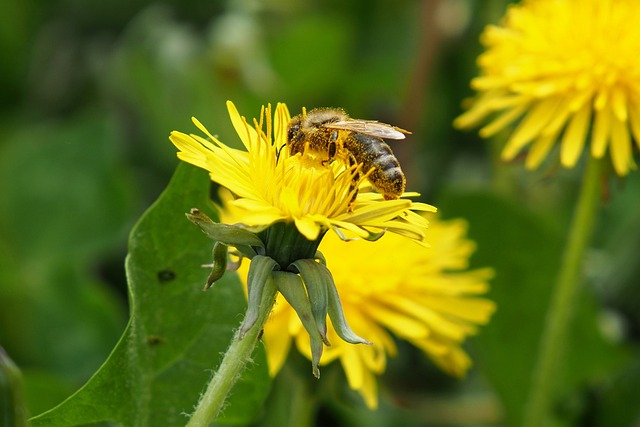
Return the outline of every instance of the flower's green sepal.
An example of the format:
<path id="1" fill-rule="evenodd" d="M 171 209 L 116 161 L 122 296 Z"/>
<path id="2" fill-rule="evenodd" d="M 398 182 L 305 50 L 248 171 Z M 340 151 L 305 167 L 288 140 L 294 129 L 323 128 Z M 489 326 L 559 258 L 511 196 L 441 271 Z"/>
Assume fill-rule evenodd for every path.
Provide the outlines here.
<path id="1" fill-rule="evenodd" d="M 312 358 L 312 372 L 315 377 L 319 379 L 320 374 L 318 366 L 323 350 L 323 342 L 312 313 L 311 306 L 301 279 L 297 274 L 286 272 L 274 272 L 273 275 L 277 288 L 283 296 L 294 309 L 308 333 L 310 338 Z"/>
<path id="2" fill-rule="evenodd" d="M 353 241 L 359 239 L 357 238 L 351 238 L 346 236 L 341 230 L 341 229 L 335 226 L 332 226 L 331 228 L 339 238 L 343 241 Z"/>
<path id="3" fill-rule="evenodd" d="M 386 233 L 386 229 L 384 229 L 381 231 L 376 233 L 368 230 L 366 231 L 369 231 L 369 235 L 367 237 L 363 238 L 368 241 L 374 242 L 378 240 Z"/>
<path id="4" fill-rule="evenodd" d="M 314 259 L 320 262 L 321 264 L 326 266 L 327 264 L 326 259 L 322 253 L 318 249 L 315 254 Z"/>
<path id="5" fill-rule="evenodd" d="M 194 208 L 190 212 L 186 214 L 187 218 L 199 227 L 205 234 L 212 239 L 237 248 L 244 246 L 264 247 L 263 243 L 257 235 L 245 229 L 238 225 L 232 225 L 213 222 L 206 214 Z"/>
<path id="6" fill-rule="evenodd" d="M 239 256 L 242 257 L 248 258 L 249 260 L 254 259 L 252 258 L 258 254 L 258 252 L 254 248 L 253 246 L 245 245 L 236 245 L 235 247 L 237 250 Z M 264 251 L 259 247 L 257 249 L 259 250 L 261 255 L 264 255 Z M 234 270 L 238 268 L 240 264 L 239 263 L 233 268 L 229 267 L 229 269 L 234 269 Z"/>
<path id="7" fill-rule="evenodd" d="M 362 344 L 371 345 L 372 343 L 354 333 L 348 324 L 346 320 L 335 284 L 331 276 L 331 280 L 327 282 L 328 300 L 328 313 L 334 328 L 339 337 L 345 341 L 354 344 Z"/>
<path id="8" fill-rule="evenodd" d="M 322 231 L 316 240 L 310 241 L 298 231 L 295 223 L 283 222 L 276 222 L 259 234 L 259 236 L 265 244 L 265 252 L 280 264 L 282 270 L 285 270 L 293 262 L 300 259 L 309 259 L 313 258 L 326 231 Z"/>
<path id="9" fill-rule="evenodd" d="M 327 324 L 328 302 L 327 280 L 332 281 L 331 275 L 325 266 L 311 259 L 303 259 L 295 261 L 291 264 L 301 276 L 307 291 L 312 313 L 318 330 L 324 343 L 328 346 L 330 346 L 327 336 Z"/>
<path id="10" fill-rule="evenodd" d="M 212 252 L 213 262 L 212 266 L 212 270 L 208 277 L 205 285 L 203 290 L 205 291 L 209 289 L 215 282 L 221 278 L 227 270 L 228 254 L 228 246 L 220 242 L 215 242 Z"/>
<path id="11" fill-rule="evenodd" d="M 228 259 L 227 266 L 227 271 L 237 271 L 241 265 L 242 264 L 243 258 L 245 258 L 244 254 L 237 250 L 229 250 L 228 253 L 231 256 L 235 257 L 237 259 Z M 252 257 L 249 259 L 252 259 L 256 254 L 254 253 Z"/>
<path id="12" fill-rule="evenodd" d="M 259 316 L 261 309 L 264 309 L 262 302 L 266 283 L 271 279 L 271 275 L 274 269 L 279 269 L 278 264 L 270 257 L 260 255 L 256 255 L 251 262 L 247 278 L 248 298 L 248 305 L 245 317 L 240 328 L 239 336 L 241 340 L 246 333 L 255 323 Z"/>

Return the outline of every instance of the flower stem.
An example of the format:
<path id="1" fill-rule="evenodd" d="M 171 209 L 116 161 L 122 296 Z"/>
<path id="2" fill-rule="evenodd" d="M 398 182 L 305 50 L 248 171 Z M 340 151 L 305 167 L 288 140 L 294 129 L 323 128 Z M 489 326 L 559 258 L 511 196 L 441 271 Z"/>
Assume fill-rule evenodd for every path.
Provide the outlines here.
<path id="1" fill-rule="evenodd" d="M 589 158 L 575 209 L 556 284 L 552 294 L 542 335 L 536 363 L 534 368 L 532 382 L 525 408 L 523 423 L 523 427 L 539 427 L 549 425 L 553 399 L 557 390 L 554 380 L 558 378 L 562 364 L 564 347 L 567 342 L 572 310 L 581 279 L 581 273 L 584 256 L 594 225 L 600 199 L 602 160 Z"/>
<path id="2" fill-rule="evenodd" d="M 0 425 L 8 425 L 16 427 L 27 427 L 29 424 L 27 420 L 28 416 L 25 403 L 23 391 L 22 375 L 19 369 L 6 353 L 2 347 L 0 347 Z"/>
<path id="3" fill-rule="evenodd" d="M 199 402 L 195 411 L 190 418 L 187 427 L 207 427 L 215 420 L 223 406 L 227 396 L 235 383 L 239 378 L 246 364 L 251 358 L 254 349 L 258 341 L 258 336 L 275 302 L 276 288 L 272 280 L 268 280 L 264 290 L 259 316 L 252 328 L 251 327 L 241 339 L 240 335 L 241 329 L 237 330 L 229 347 L 217 371 L 212 378 Z"/>

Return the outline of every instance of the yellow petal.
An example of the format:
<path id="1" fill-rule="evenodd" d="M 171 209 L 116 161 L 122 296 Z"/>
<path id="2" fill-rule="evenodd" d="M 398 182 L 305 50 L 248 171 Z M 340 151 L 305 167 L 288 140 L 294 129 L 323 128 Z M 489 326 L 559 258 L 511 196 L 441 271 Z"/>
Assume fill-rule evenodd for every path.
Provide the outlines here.
<path id="1" fill-rule="evenodd" d="M 580 109 L 584 103 L 581 104 L 578 108 L 574 109 L 571 108 L 571 104 L 574 99 L 568 98 L 561 101 L 557 111 L 553 118 L 549 122 L 545 127 L 541 133 L 541 136 L 558 135 L 563 127 L 564 127 L 570 114 L 574 113 Z"/>
<path id="2" fill-rule="evenodd" d="M 591 115 L 591 105 L 585 104 L 570 120 L 561 142 L 561 161 L 564 167 L 573 167 L 577 161 L 584 147 L 586 136 Z"/>
<path id="3" fill-rule="evenodd" d="M 615 119 L 612 120 L 611 137 L 611 157 L 614 168 L 617 174 L 621 176 L 628 174 L 632 162 L 631 155 L 631 143 L 628 129 L 626 123 Z"/>
<path id="4" fill-rule="evenodd" d="M 247 150 L 251 150 L 252 141 L 258 141 L 258 135 L 255 129 L 247 124 L 246 120 L 240 115 L 238 111 L 233 102 L 227 101 L 226 105 L 234 128 Z"/>
<path id="5" fill-rule="evenodd" d="M 449 344 L 435 342 L 424 340 L 420 342 L 412 342 L 418 347 L 425 351 L 440 368 L 451 375 L 459 377 L 463 377 L 471 365 L 471 360 L 465 352 L 457 346 L 453 346 Z"/>
<path id="6" fill-rule="evenodd" d="M 267 349 L 267 360 L 270 374 L 273 378 L 279 372 L 286 360 L 291 345 L 292 337 L 289 333 L 283 333 L 286 329 L 289 314 L 288 310 L 276 316 L 273 312 L 264 328 L 263 338 Z"/>
<path id="7" fill-rule="evenodd" d="M 614 86 L 612 89 L 611 106 L 615 117 L 621 122 L 626 122 L 628 118 L 627 103 L 625 92 L 618 86 Z"/>
<path id="8" fill-rule="evenodd" d="M 502 157 L 505 160 L 510 160 L 514 158 L 522 148 L 536 138 L 552 118 L 560 103 L 560 99 L 556 97 L 540 101 L 534 105 L 520 124 L 516 129 L 503 150 Z"/>
<path id="9" fill-rule="evenodd" d="M 326 228 L 332 228 L 336 227 L 353 233 L 356 237 L 364 238 L 369 237 L 370 233 L 359 226 L 345 221 L 331 220 L 327 220 L 326 224 L 329 226 Z"/>
<path id="10" fill-rule="evenodd" d="M 636 104 L 630 105 L 629 114 L 629 120 L 633 134 L 633 137 L 639 148 L 640 146 L 640 105 Z"/>
<path id="11" fill-rule="evenodd" d="M 475 101 L 472 107 L 454 120 L 454 126 L 461 129 L 468 128 L 474 126 L 483 120 L 491 111 L 489 104 L 483 100 L 490 98 L 490 95 L 484 95 Z"/>
<path id="12" fill-rule="evenodd" d="M 305 216 L 306 217 L 298 218 L 294 219 L 296 227 L 301 234 L 306 238 L 311 241 L 313 241 L 317 239 L 320 233 L 321 229 L 319 225 L 314 221 Z"/>
<path id="13" fill-rule="evenodd" d="M 456 298 L 450 297 L 446 298 L 434 296 L 429 296 L 429 304 L 440 312 L 445 314 L 454 316 L 460 319 L 479 324 L 486 324 L 496 308 L 495 303 L 486 299 Z"/>
<path id="14" fill-rule="evenodd" d="M 396 221 L 391 221 L 387 222 L 383 221 L 372 221 L 364 223 L 363 222 L 363 226 L 368 227 L 372 227 L 377 228 L 381 230 L 387 230 L 392 232 L 409 238 L 415 240 L 420 241 L 424 239 L 426 235 L 425 233 L 425 229 L 421 227 L 417 227 L 411 224 L 403 223 Z"/>
<path id="15" fill-rule="evenodd" d="M 251 218 L 253 222 L 251 225 L 256 225 L 255 221 L 263 220 L 265 225 L 268 225 L 277 221 L 286 219 L 286 217 L 276 208 L 263 201 L 246 198 L 242 198 L 230 202 L 234 207 L 244 210 L 242 220 L 244 223 L 247 218 Z"/>
<path id="16" fill-rule="evenodd" d="M 345 347 L 344 351 L 340 359 L 342 364 L 349 384 L 352 389 L 358 390 L 362 388 L 366 371 L 363 363 L 358 354 L 357 346 L 353 345 L 351 346 Z"/>
<path id="17" fill-rule="evenodd" d="M 542 162 L 544 160 L 556 141 L 557 139 L 557 133 L 552 135 L 544 135 L 539 137 L 532 143 L 532 147 L 528 154 L 525 162 L 525 166 L 529 169 L 536 169 Z"/>
<path id="18" fill-rule="evenodd" d="M 604 109 L 596 112 L 593 130 L 591 153 L 596 158 L 601 158 L 605 153 L 609 137 L 612 118 L 609 109 Z"/>
<path id="19" fill-rule="evenodd" d="M 386 307 L 380 304 L 375 304 L 371 303 L 367 310 L 379 323 L 384 325 L 396 335 L 408 338 L 413 337 L 423 337 L 429 334 L 429 330 L 424 323 L 414 318 L 408 316 L 403 313 L 389 307 Z"/>
<path id="20" fill-rule="evenodd" d="M 375 376 L 370 373 L 366 373 L 363 377 L 362 387 L 358 390 L 363 398 L 366 405 L 370 410 L 375 410 L 378 406 L 378 391 L 377 380 Z"/>
<path id="21" fill-rule="evenodd" d="M 397 199 L 368 204 L 360 207 L 356 206 L 354 212 L 347 212 L 337 217 L 338 220 L 345 220 L 354 223 L 364 223 L 375 220 L 388 220 L 398 216 L 399 211 L 409 208 L 412 204 L 411 200 L 403 199 Z"/>
<path id="22" fill-rule="evenodd" d="M 289 123 L 291 119 L 289 111 L 286 105 L 282 103 L 278 103 L 276 109 L 274 120 L 274 135 L 277 137 L 273 144 L 278 148 L 283 147 L 287 141 L 287 128 Z"/>
<path id="23" fill-rule="evenodd" d="M 508 110 L 499 116 L 495 119 L 489 124 L 480 129 L 479 135 L 484 138 L 488 138 L 494 135 L 504 128 L 509 125 L 522 116 L 529 106 L 528 104 L 524 104 Z"/>

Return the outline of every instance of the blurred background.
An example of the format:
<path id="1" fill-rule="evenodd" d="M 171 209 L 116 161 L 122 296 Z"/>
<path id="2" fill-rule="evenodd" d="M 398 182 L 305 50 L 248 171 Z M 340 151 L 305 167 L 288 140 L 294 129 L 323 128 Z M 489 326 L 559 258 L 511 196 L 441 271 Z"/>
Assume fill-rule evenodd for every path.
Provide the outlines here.
<path id="1" fill-rule="evenodd" d="M 371 414 L 338 378 L 339 393 L 327 398 L 318 416 L 318 425 L 501 426 L 516 423 L 522 408 L 541 325 L 581 175 L 580 170 L 563 171 L 553 157 L 537 172 L 526 172 L 520 163 L 502 164 L 496 159 L 503 140 L 481 141 L 474 132 L 456 132 L 450 123 L 462 110 L 463 100 L 472 95 L 468 82 L 475 75 L 480 33 L 488 23 L 497 23 L 507 7 L 507 0 L 328 0 L 208 0 L 155 1 L 3 0 L 0 4 L 0 270 L 0 344 L 23 372 L 28 409 L 34 415 L 53 407 L 82 385 L 103 362 L 124 330 L 128 314 L 124 261 L 128 235 L 134 223 L 166 186 L 178 162 L 167 136 L 171 130 L 195 131 L 190 118 L 195 115 L 226 144 L 239 144 L 226 114 L 225 100 L 233 100 L 243 115 L 256 118 L 262 104 L 286 102 L 292 114 L 317 106 L 344 107 L 352 117 L 381 120 L 413 131 L 411 138 L 392 146 L 407 174 L 408 188 L 422 193 L 421 200 L 436 205 L 444 218 L 465 217 L 478 248 L 471 267 L 493 266 L 497 274 L 489 296 L 499 304 L 495 317 L 467 346 L 477 364 L 464 382 L 446 377 L 416 350 L 403 343 L 381 381 L 381 409 Z M 569 426 L 640 426 L 640 365 L 637 348 L 640 337 L 640 274 L 636 256 L 640 251 L 640 206 L 637 202 L 640 180 L 635 172 L 626 179 L 605 182 L 604 206 L 586 265 L 586 286 L 577 307 L 569 366 L 557 410 Z"/>

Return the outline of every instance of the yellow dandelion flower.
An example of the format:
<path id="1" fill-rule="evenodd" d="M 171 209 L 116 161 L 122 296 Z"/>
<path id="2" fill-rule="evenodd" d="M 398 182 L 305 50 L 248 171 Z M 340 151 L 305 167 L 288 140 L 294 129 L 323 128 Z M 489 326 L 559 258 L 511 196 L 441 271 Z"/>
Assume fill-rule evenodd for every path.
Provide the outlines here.
<path id="1" fill-rule="evenodd" d="M 401 234 L 418 241 L 423 241 L 427 222 L 414 211 L 435 211 L 435 207 L 403 198 L 395 200 L 382 200 L 382 196 L 375 194 L 359 193 L 354 205 L 350 206 L 354 191 L 352 183 L 357 172 L 355 167 L 345 168 L 335 161 L 328 167 L 311 161 L 300 154 L 291 156 L 286 148 L 287 140 L 287 126 L 290 120 L 290 113 L 284 104 L 278 104 L 272 121 L 270 107 L 263 108 L 259 122 L 255 120 L 252 127 L 238 112 L 233 103 L 227 103 L 231 121 L 246 150 L 233 149 L 219 141 L 197 119 L 192 119 L 197 127 L 208 136 L 208 140 L 197 135 L 188 135 L 177 131 L 171 132 L 170 139 L 179 150 L 178 157 L 182 160 L 210 171 L 211 180 L 232 191 L 235 198 L 229 205 L 229 209 L 234 209 L 237 220 L 252 231 L 260 231 L 277 222 L 293 222 L 301 234 L 311 241 L 316 240 L 325 231 L 330 229 L 344 237 L 344 233 L 363 238 L 372 238 L 384 230 Z M 266 121 L 266 134 L 262 129 Z"/>
<path id="2" fill-rule="evenodd" d="M 408 341 L 419 348 L 442 369 L 453 376 L 462 377 L 471 365 L 470 359 L 461 346 L 466 337 L 475 333 L 478 325 L 486 324 L 495 309 L 494 303 L 478 296 L 488 291 L 488 281 L 494 273 L 489 269 L 464 271 L 468 266 L 468 260 L 475 247 L 473 242 L 465 239 L 466 223 L 461 220 L 445 221 L 431 220 L 429 231 L 430 248 L 415 245 L 396 235 L 387 235 L 374 243 L 361 240 L 346 242 L 328 234 L 321 243 L 320 248 L 331 271 L 349 322 L 354 331 L 373 343 L 369 346 L 353 346 L 338 339 L 333 328 L 329 328 L 328 341 L 332 344 L 326 348 L 319 364 L 323 365 L 339 359 L 351 388 L 359 392 L 369 408 L 376 408 L 378 403 L 377 376 L 385 371 L 387 356 L 393 356 L 398 352 L 392 336 Z M 311 359 L 309 337 L 292 308 L 278 296 L 275 307 L 263 330 L 270 372 L 273 377 L 281 369 L 293 342 L 301 352 Z"/>
<path id="3" fill-rule="evenodd" d="M 239 340 L 267 317 L 277 295 L 283 296 L 297 314 L 309 336 L 313 375 L 319 376 L 318 363 L 328 339 L 327 316 L 331 321 L 338 337 L 352 344 L 370 344 L 367 340 L 356 335 L 347 323 L 333 278 L 317 249 L 327 230 L 344 240 L 356 238 L 374 241 L 387 234 L 409 238 L 423 245 L 428 220 L 417 212 L 434 212 L 435 207 L 405 198 L 418 194 L 406 192 L 397 200 L 384 200 L 382 194 L 357 188 L 367 174 L 360 174 L 361 165 L 347 166 L 339 162 L 323 163 L 306 153 L 290 154 L 287 144 L 287 128 L 291 116 L 284 104 L 277 104 L 273 118 L 270 106 L 262 109 L 259 121 L 253 120 L 253 127 L 238 112 L 232 102 L 227 102 L 231 120 L 246 150 L 233 149 L 219 141 L 195 118 L 194 123 L 209 138 L 173 131 L 169 138 L 179 150 L 178 158 L 209 171 L 211 179 L 227 190 L 223 195 L 226 216 L 233 218 L 234 225 L 215 223 L 196 208 L 187 216 L 214 240 L 212 271 L 207 281 L 205 290 L 221 277 L 228 267 L 228 247 L 234 247 L 237 255 L 251 259 L 247 276 L 248 308 L 238 334 Z"/>
<path id="4" fill-rule="evenodd" d="M 640 60 L 637 53 L 640 48 L 640 28 L 632 23 L 640 21 L 640 3 L 634 0 L 603 1 L 589 0 L 579 2 L 556 0 L 531 0 L 510 7 L 500 26 L 488 26 L 480 39 L 487 49 L 477 60 L 482 74 L 471 82 L 478 95 L 471 108 L 455 120 L 456 127 L 466 128 L 489 121 L 480 131 L 480 136 L 489 137 L 513 123 L 518 123 L 502 151 L 502 159 L 511 160 L 528 146 L 526 166 L 531 169 L 538 167 L 558 141 L 561 161 L 568 169 L 575 165 L 587 141 L 593 158 L 602 158 L 608 151 L 616 174 L 623 176 L 636 167 L 632 155 L 632 139 L 640 144 Z"/>

